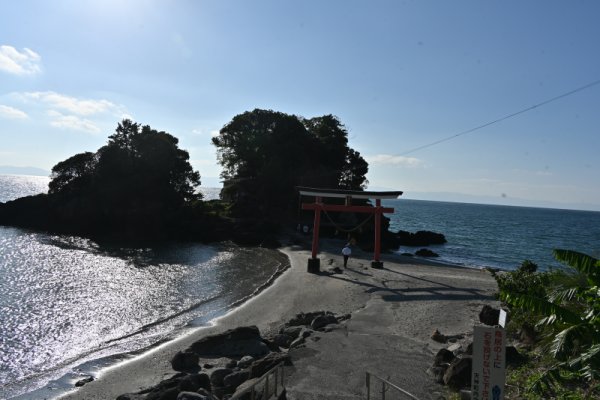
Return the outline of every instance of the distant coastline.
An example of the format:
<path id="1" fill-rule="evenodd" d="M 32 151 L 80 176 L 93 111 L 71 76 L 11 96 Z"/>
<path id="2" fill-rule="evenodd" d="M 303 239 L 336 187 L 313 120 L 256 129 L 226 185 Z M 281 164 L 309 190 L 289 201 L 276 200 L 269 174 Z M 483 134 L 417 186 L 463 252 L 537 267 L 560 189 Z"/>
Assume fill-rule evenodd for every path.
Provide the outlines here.
<path id="1" fill-rule="evenodd" d="M 43 176 L 47 177 L 50 175 L 50 171 L 45 170 L 41 168 L 33 167 L 25 166 L 27 167 L 9 166 L 4 165 L 0 167 L 0 175 L 18 175 L 39 176 Z"/>

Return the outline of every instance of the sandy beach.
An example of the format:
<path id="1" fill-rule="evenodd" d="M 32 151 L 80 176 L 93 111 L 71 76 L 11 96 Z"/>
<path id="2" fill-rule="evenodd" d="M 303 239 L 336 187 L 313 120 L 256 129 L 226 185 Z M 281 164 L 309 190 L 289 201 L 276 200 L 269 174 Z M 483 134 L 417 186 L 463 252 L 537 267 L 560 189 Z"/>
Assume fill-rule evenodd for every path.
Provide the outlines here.
<path id="1" fill-rule="evenodd" d="M 289 350 L 294 365 L 286 368 L 286 385 L 289 399 L 365 399 L 365 372 L 369 371 L 391 381 L 421 399 L 437 399 L 444 391 L 426 372 L 438 350 L 446 345 L 435 342 L 429 336 L 436 329 L 460 342 L 469 338 L 483 304 L 497 305 L 493 297 L 496 287 L 494 279 L 484 270 L 454 267 L 409 257 L 387 255 L 383 257 L 384 269 L 370 269 L 370 254 L 355 250 L 345 270 L 340 252 L 342 241 L 322 240 L 320 254 L 322 275 L 306 273 L 310 251 L 299 247 L 286 247 L 280 250 L 290 258 L 291 268 L 284 273 L 268 288 L 228 314 L 214 321 L 214 325 L 196 330 L 190 334 L 159 346 L 146 353 L 103 371 L 93 381 L 65 395 L 60 399 L 114 399 L 121 394 L 135 392 L 152 386 L 174 374 L 170 361 L 174 354 L 202 337 L 239 326 L 257 325 L 263 335 L 278 330 L 283 323 L 298 313 L 325 310 L 340 314 L 350 313 L 351 317 L 340 329 L 325 333 L 318 332 L 302 347 Z M 342 273 L 330 274 L 326 271 L 341 267 Z"/>

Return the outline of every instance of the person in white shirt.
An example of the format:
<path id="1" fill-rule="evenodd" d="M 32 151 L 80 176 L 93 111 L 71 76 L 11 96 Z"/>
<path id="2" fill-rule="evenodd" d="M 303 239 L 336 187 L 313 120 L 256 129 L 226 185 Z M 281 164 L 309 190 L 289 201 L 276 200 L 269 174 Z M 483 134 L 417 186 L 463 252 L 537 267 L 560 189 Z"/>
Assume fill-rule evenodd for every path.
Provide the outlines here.
<path id="1" fill-rule="evenodd" d="M 344 268 L 346 268 L 349 257 L 351 254 L 351 252 L 350 243 L 347 243 L 342 250 L 342 253 L 344 261 Z"/>

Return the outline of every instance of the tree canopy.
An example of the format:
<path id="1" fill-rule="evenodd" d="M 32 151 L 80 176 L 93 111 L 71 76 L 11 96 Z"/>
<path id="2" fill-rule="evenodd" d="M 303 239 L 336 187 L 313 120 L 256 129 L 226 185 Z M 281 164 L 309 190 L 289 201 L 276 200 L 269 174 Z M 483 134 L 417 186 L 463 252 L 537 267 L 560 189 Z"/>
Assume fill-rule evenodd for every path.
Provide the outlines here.
<path id="1" fill-rule="evenodd" d="M 217 149 L 218 159 L 223 168 L 221 176 L 224 180 L 224 195 L 232 200 L 238 213 L 248 215 L 252 213 L 264 216 L 273 213 L 288 212 L 297 206 L 296 186 L 307 186 L 362 190 L 367 184 L 366 175 L 369 166 L 359 153 L 348 146 L 348 132 L 336 116 L 329 115 L 308 119 L 269 110 L 256 109 L 236 116 L 221 129 L 219 135 L 211 140 Z"/>
<path id="2" fill-rule="evenodd" d="M 144 126 L 126 119 L 119 123 L 115 133 L 110 136 L 107 144 L 94 153 L 88 152 L 77 154 L 55 165 L 52 169 L 51 180 L 48 193 L 61 201 L 56 201 L 58 213 L 66 224 L 79 224 L 78 219 L 92 226 L 95 231 L 100 226 L 103 230 L 126 229 L 137 230 L 141 227 L 157 230 L 163 228 L 168 216 L 184 205 L 202 197 L 195 191 L 200 184 L 200 174 L 193 169 L 189 162 L 189 154 L 178 147 L 178 139 L 166 132 L 154 130 L 148 124 Z"/>

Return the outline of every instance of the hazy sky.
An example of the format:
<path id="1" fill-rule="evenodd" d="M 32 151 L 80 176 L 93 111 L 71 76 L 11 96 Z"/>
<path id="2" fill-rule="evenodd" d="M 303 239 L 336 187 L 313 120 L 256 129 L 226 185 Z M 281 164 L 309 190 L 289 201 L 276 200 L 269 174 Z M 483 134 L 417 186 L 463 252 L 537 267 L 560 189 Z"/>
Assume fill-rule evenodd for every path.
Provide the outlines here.
<path id="1" fill-rule="evenodd" d="M 258 107 L 309 117 L 334 113 L 349 130 L 350 144 L 370 162 L 369 179 L 372 187 L 402 190 L 409 196 L 453 199 L 453 192 L 504 204 L 523 199 L 538 205 L 550 201 L 581 208 L 600 209 L 600 84 L 489 127 L 410 154 L 406 152 L 504 116 L 600 79 L 600 1 L 283 1 L 185 1 L 117 0 L 33 1 L 22 0 L 0 2 L 0 165 L 33 166 L 49 170 L 54 164 L 76 153 L 99 149 L 123 116 L 177 136 L 206 182 L 220 173 L 210 138 L 235 115 Z"/>

